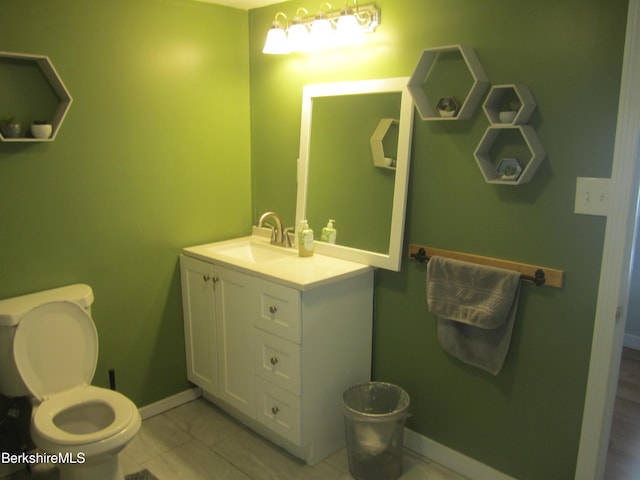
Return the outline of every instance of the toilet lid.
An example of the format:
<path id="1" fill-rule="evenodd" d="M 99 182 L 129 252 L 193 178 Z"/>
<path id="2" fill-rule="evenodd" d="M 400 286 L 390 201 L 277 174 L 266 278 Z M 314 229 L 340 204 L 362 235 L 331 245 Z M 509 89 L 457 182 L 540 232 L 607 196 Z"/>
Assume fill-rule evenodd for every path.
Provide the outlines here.
<path id="1" fill-rule="evenodd" d="M 90 384 L 96 369 L 98 350 L 98 338 L 94 323 L 88 313 L 81 307 L 73 302 L 57 301 L 43 304 L 29 311 L 20 321 L 16 329 L 13 345 L 15 363 L 22 379 L 32 394 L 40 401 L 53 394 L 85 384 Z"/>

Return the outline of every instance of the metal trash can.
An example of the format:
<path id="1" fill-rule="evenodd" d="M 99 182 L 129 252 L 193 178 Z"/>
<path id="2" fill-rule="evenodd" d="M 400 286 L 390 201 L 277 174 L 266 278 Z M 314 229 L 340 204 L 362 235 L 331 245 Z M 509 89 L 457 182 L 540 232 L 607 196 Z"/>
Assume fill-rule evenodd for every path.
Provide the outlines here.
<path id="1" fill-rule="evenodd" d="M 344 392 L 342 400 L 345 419 L 346 443 L 350 473 L 356 480 L 394 480 L 400 477 L 402 469 L 404 426 L 410 401 L 409 395 L 400 387 L 386 382 L 368 382 L 350 387 Z"/>

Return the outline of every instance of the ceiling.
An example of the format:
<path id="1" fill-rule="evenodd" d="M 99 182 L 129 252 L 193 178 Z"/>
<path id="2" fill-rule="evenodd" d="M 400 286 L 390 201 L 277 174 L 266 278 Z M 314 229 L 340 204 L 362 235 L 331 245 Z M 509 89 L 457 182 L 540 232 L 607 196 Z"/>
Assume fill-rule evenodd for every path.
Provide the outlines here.
<path id="1" fill-rule="evenodd" d="M 196 0 L 201 1 L 206 3 L 210 3 L 227 6 L 239 9 L 247 10 L 250 9 L 278 3 L 282 3 L 287 0 Z"/>

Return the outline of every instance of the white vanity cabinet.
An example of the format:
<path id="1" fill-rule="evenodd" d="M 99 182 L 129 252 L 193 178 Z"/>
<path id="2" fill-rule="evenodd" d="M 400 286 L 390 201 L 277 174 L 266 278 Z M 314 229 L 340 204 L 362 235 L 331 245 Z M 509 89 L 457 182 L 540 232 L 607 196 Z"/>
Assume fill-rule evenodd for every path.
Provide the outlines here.
<path id="1" fill-rule="evenodd" d="M 315 464 L 344 446 L 344 428 L 341 395 L 349 386 L 370 380 L 372 337 L 373 269 L 361 265 L 334 275 L 325 275 L 319 282 L 304 274 L 299 283 L 202 257 L 187 250 L 180 256 L 188 377 L 190 381 L 202 388 L 204 396 L 256 431 L 310 464 Z M 316 270 L 313 258 L 297 260 L 305 271 Z"/>

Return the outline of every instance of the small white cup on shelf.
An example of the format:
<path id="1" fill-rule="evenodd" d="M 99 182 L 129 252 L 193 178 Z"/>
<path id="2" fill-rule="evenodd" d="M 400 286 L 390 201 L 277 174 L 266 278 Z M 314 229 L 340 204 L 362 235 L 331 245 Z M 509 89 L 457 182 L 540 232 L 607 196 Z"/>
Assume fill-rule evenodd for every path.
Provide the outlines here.
<path id="1" fill-rule="evenodd" d="M 33 123 L 30 127 L 31 132 L 34 138 L 41 139 L 46 139 L 51 137 L 52 131 L 52 124 L 37 124 Z"/>

